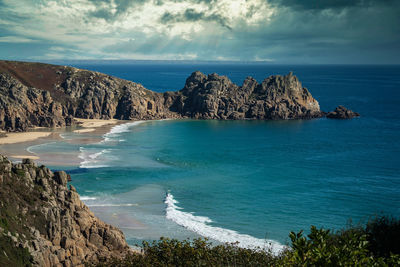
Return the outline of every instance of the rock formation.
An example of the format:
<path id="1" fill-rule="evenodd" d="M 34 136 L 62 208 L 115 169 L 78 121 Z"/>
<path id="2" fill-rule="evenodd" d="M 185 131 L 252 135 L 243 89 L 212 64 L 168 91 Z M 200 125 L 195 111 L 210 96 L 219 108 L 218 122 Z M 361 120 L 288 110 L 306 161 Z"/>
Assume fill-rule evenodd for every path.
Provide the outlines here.
<path id="1" fill-rule="evenodd" d="M 10 75 L 4 73 L 0 75 L 0 129 L 8 131 L 25 131 L 29 127 L 38 126 L 49 127 L 64 126 L 69 124 L 72 122 L 68 118 L 68 113 L 66 109 L 60 102 L 54 101 L 50 93 L 46 91 L 34 88 L 28 88 Z"/>
<path id="2" fill-rule="evenodd" d="M 327 113 L 326 117 L 328 118 L 335 119 L 350 119 L 355 117 L 359 117 L 361 115 L 358 113 L 348 109 L 343 106 L 339 105 L 334 111 Z"/>
<path id="3" fill-rule="evenodd" d="M 179 117 L 180 116 L 169 111 L 164 94 L 155 93 L 146 89 L 142 85 L 95 72 L 68 67 L 36 63 L 31 63 L 4 61 L 0 61 L 0 129 L 8 131 L 24 131 L 28 128 L 34 126 L 54 127 L 69 125 L 72 121 L 72 117 L 95 119 L 109 119 L 113 118 L 129 120 L 136 119 L 155 119 Z"/>
<path id="4" fill-rule="evenodd" d="M 307 89 L 302 87 L 296 76 L 291 73 L 285 76 L 270 76 L 259 85 L 255 79 L 248 77 L 240 87 L 234 84 L 225 76 L 220 76 L 216 74 L 205 75 L 200 72 L 194 72 L 186 81 L 185 87 L 177 93 L 176 100 L 171 109 L 184 116 L 195 118 L 208 119 L 258 119 L 262 120 L 295 119 L 321 117 L 321 111 L 318 103 L 311 95 Z"/>
<path id="5" fill-rule="evenodd" d="M 11 244 L 7 247 L 12 247 L 16 250 L 20 250 L 18 258 L 26 252 L 27 260 L 37 266 L 81 266 L 88 261 L 92 263 L 100 258 L 109 257 L 120 257 L 132 252 L 125 240 L 123 233 L 118 229 L 103 222 L 94 216 L 87 206 L 80 201 L 79 196 L 73 186 L 67 187 L 68 175 L 62 171 L 54 173 L 44 166 L 38 167 L 32 160 L 26 159 L 21 163 L 13 164 L 6 158 L 0 155 L 0 243 L 7 239 Z M 1 262 L 13 255 L 0 255 Z"/>
<path id="6" fill-rule="evenodd" d="M 39 126 L 52 127 L 70 125 L 73 121 L 72 117 L 100 119 L 109 119 L 113 118 L 126 120 L 141 119 L 183 118 L 181 117 L 208 119 L 260 119 L 264 120 L 313 118 L 322 116 L 318 103 L 292 73 L 285 76 L 271 76 L 259 84 L 254 78 L 247 78 L 241 86 L 234 85 L 227 77 L 215 74 L 205 75 L 199 72 L 194 72 L 187 80 L 183 89 L 176 92 L 156 93 L 146 89 L 142 85 L 96 72 L 61 66 L 37 63 L 5 61 L 0 61 L 0 130 L 13 131 L 25 131 L 28 127 Z"/>

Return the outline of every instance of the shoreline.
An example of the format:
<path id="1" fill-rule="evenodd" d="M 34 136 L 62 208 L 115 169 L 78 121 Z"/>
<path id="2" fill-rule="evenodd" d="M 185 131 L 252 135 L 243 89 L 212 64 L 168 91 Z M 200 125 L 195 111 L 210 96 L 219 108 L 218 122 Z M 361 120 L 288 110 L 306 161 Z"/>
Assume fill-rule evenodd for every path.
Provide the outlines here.
<path id="1" fill-rule="evenodd" d="M 113 125 L 119 123 L 117 122 L 122 122 L 122 120 L 112 119 L 107 120 L 97 119 L 90 119 L 74 118 L 78 123 L 77 127 L 78 126 L 91 129 L 100 127 L 108 125 Z"/>
<path id="2" fill-rule="evenodd" d="M 53 132 L 49 131 L 43 132 L 38 132 L 30 131 L 32 132 L 5 133 L 6 135 L 5 137 L 1 137 L 0 140 L 0 145 L 11 144 L 27 142 L 37 140 L 37 139 L 50 136 Z"/>
<path id="3" fill-rule="evenodd" d="M 62 162 L 65 165 L 79 165 L 79 163 L 74 161 L 66 164 L 60 157 L 53 161 L 54 157 L 42 157 L 33 152 L 29 151 L 28 148 L 32 146 L 44 144 L 48 142 L 59 141 L 63 140 L 69 143 L 77 143 L 88 144 L 97 142 L 99 138 L 91 138 L 89 134 L 99 134 L 103 140 L 103 135 L 107 133 L 115 126 L 121 124 L 128 123 L 131 121 L 126 121 L 114 119 L 107 120 L 93 119 L 86 119 L 74 118 L 78 123 L 74 126 L 61 127 L 55 128 L 35 127 L 26 132 L 10 132 L 10 133 L 2 131 L 6 136 L 0 138 L 0 153 L 8 157 L 13 160 L 19 161 L 26 158 L 37 160 L 46 165 L 57 165 Z M 80 137 L 75 139 L 65 139 L 62 135 L 66 133 L 70 133 L 79 134 Z"/>
<path id="4" fill-rule="evenodd" d="M 255 249 L 256 245 L 248 245 L 254 243 L 261 247 L 267 247 L 276 253 L 282 250 L 284 246 L 276 240 L 265 240 L 231 230 L 227 228 L 222 228 L 209 225 L 206 223 L 199 223 L 190 219 L 189 212 L 180 211 L 179 207 L 172 206 L 166 202 L 168 197 L 161 202 L 167 205 L 167 211 L 166 219 L 194 234 L 202 237 L 209 238 L 215 242 L 238 242 L 239 240 L 243 247 Z M 91 133 L 97 131 L 101 128 L 100 134 L 101 138 L 97 138 L 97 140 L 107 141 L 109 137 L 114 138 L 116 134 L 126 132 L 131 126 L 147 122 L 140 120 L 131 121 L 105 120 L 99 120 L 81 119 L 82 124 L 77 127 L 82 127 L 75 130 L 73 128 L 68 131 L 76 136 L 86 144 L 90 143 L 83 138 L 87 132 L 90 138 Z M 91 168 L 86 166 L 82 165 L 83 162 L 93 160 L 96 164 L 96 159 L 99 152 L 89 155 L 87 159 L 79 157 L 79 151 L 75 160 L 71 158 L 77 155 L 73 154 L 66 155 L 62 152 L 60 156 L 49 150 L 49 153 L 39 153 L 39 156 L 34 153 L 26 150 L 29 147 L 25 147 L 25 151 L 32 155 L 15 154 L 10 156 L 10 158 L 21 160 L 25 158 L 29 158 L 44 164 L 44 165 L 63 166 L 68 168 L 74 166 L 78 168 Z M 96 214 L 96 216 L 109 223 L 118 227 L 125 232 L 130 230 L 123 223 L 122 225 L 113 217 L 107 217 L 107 214 L 102 214 L 99 208 L 92 207 Z M 64 140 L 68 142 L 69 140 L 59 136 L 62 132 L 57 132 L 58 141 Z M 175 215 L 178 213 L 180 220 L 173 219 L 170 217 Z M 109 203 L 110 206 L 115 205 L 120 207 L 121 203 Z M 90 207 L 91 205 L 83 199 L 82 201 Z M 94 168 L 99 167 L 103 167 L 95 164 Z M 134 247 L 136 244 L 130 244 L 130 247 Z M 65 131 L 67 128 L 60 128 Z M 76 140 L 72 141 L 76 144 Z M 153 120 L 156 121 L 163 121 L 161 120 Z"/>

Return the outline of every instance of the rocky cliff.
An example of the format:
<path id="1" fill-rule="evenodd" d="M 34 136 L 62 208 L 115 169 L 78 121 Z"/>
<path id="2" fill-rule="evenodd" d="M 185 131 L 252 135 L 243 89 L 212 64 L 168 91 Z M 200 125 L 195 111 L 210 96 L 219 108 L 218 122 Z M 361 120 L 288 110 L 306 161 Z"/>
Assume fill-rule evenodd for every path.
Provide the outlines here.
<path id="1" fill-rule="evenodd" d="M 200 72 L 194 72 L 187 80 L 184 88 L 176 94 L 176 100 L 171 109 L 184 116 L 195 118 L 208 119 L 257 119 L 266 120 L 289 119 L 314 118 L 322 115 L 318 102 L 314 99 L 306 88 L 303 88 L 297 77 L 290 73 L 285 76 L 271 76 L 267 78 L 260 84 L 254 79 L 249 77 L 244 81 L 242 86 L 238 86 L 234 84 L 225 76 L 220 76 L 216 74 L 205 75 Z"/>
<path id="2" fill-rule="evenodd" d="M 87 206 L 80 201 L 79 196 L 73 186 L 67 187 L 68 176 L 64 171 L 54 173 L 44 166 L 38 167 L 32 160 L 26 160 L 18 164 L 13 164 L 6 158 L 0 155 L 0 244 L 4 249 L 0 257 L 0 265 L 6 266 L 6 264 L 26 266 L 31 264 L 39 266 L 82 266 L 86 262 L 96 262 L 99 258 L 112 257 L 121 257 L 132 252 L 125 240 L 123 233 L 118 229 L 103 222 L 94 216 Z"/>
<path id="3" fill-rule="evenodd" d="M 37 63 L 16 62 L 8 61 L 0 61 L 0 129 L 8 131 L 23 131 L 32 126 L 40 126 L 49 127 L 64 126 L 72 123 L 72 117 L 96 119 L 109 119 L 113 118 L 129 120 L 134 119 L 155 119 L 180 117 L 170 111 L 168 101 L 172 101 L 167 95 L 155 93 L 138 84 L 99 73 L 68 67 Z"/>
<path id="4" fill-rule="evenodd" d="M 158 93 L 148 90 L 139 84 L 92 71 L 82 70 L 70 67 L 36 63 L 5 61 L 0 61 L 0 129 L 8 131 L 23 131 L 30 127 L 37 126 L 51 127 L 68 125 L 73 123 L 72 117 L 84 118 L 107 119 L 113 118 L 129 120 L 140 119 L 183 118 L 181 117 L 208 119 L 260 119 L 264 120 L 313 118 L 322 116 L 318 103 L 292 73 L 285 76 L 271 76 L 267 78 L 260 84 L 253 78 L 247 78 L 241 86 L 234 84 L 226 77 L 215 74 L 205 75 L 199 72 L 194 72 L 187 80 L 182 90 L 175 92 Z"/>

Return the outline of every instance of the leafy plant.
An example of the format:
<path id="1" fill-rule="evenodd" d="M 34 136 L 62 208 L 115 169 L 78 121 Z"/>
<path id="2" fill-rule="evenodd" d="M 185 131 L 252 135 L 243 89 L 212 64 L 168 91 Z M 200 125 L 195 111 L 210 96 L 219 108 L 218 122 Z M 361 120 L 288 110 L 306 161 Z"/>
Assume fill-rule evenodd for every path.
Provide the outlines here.
<path id="1" fill-rule="evenodd" d="M 270 251 L 239 248 L 236 244 L 227 244 L 214 246 L 206 239 L 200 239 L 179 241 L 175 239 L 162 238 L 151 243 L 143 242 L 143 253 L 131 255 L 121 260 L 115 259 L 105 259 L 97 266 L 400 266 L 400 258 L 398 247 L 400 228 L 400 221 L 392 218 L 380 217 L 371 221 L 364 227 L 352 227 L 334 233 L 330 230 L 322 229 L 312 226 L 308 235 L 304 235 L 303 231 L 296 233 L 292 231 L 289 235 L 291 243 L 287 249 L 278 255 L 274 255 Z"/>

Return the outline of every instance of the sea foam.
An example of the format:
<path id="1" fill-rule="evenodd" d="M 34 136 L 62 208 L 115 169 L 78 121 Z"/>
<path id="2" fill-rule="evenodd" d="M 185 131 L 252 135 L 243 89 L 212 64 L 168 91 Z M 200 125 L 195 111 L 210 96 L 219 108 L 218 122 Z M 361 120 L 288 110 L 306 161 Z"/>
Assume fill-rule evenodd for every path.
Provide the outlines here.
<path id="1" fill-rule="evenodd" d="M 37 153 L 33 150 L 37 150 L 36 149 L 41 147 L 46 146 L 57 143 L 55 142 L 50 142 L 46 143 L 40 144 L 29 146 L 26 150 L 31 153 L 35 154 Z"/>
<path id="2" fill-rule="evenodd" d="M 269 250 L 276 254 L 277 254 L 286 247 L 275 241 L 256 238 L 252 236 L 244 234 L 241 234 L 233 230 L 212 226 L 207 224 L 213 222 L 210 218 L 202 216 L 197 216 L 181 210 L 183 209 L 177 206 L 179 202 L 173 198 L 172 194 L 168 193 L 165 199 L 166 209 L 166 215 L 167 219 L 171 220 L 180 225 L 204 237 L 209 238 L 224 243 L 238 243 L 237 246 L 243 248 Z"/>
<path id="3" fill-rule="evenodd" d="M 111 128 L 111 130 L 107 133 L 103 135 L 104 141 L 103 139 L 102 143 L 110 141 L 114 141 L 115 138 L 118 137 L 120 133 L 129 132 L 129 129 L 134 126 L 138 125 L 145 122 L 146 121 L 136 121 L 127 123 L 117 125 Z M 123 140 L 118 140 L 121 141 Z"/>
<path id="4" fill-rule="evenodd" d="M 98 164 L 100 163 L 104 163 L 104 161 L 106 160 L 98 158 L 103 154 L 110 153 L 111 149 L 102 149 L 102 150 L 98 152 L 94 152 L 86 149 L 82 147 L 79 148 L 80 152 L 80 153 L 78 157 L 83 160 L 80 164 L 80 168 L 95 168 L 108 167 L 108 165 L 102 164 Z"/>
<path id="5" fill-rule="evenodd" d="M 83 201 L 91 200 L 95 200 L 98 198 L 94 197 L 84 196 L 80 196 L 80 200 Z"/>

